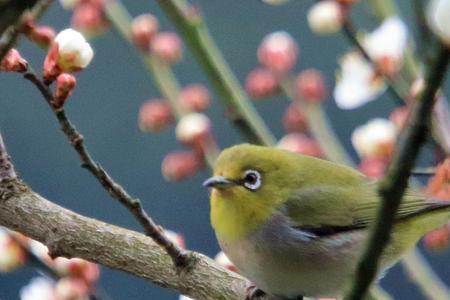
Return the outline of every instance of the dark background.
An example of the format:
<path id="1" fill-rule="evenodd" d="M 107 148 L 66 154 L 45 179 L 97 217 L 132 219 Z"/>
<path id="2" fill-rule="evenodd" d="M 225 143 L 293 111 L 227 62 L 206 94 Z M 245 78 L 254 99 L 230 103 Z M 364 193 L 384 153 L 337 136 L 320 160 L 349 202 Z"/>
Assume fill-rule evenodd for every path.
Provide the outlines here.
<path id="1" fill-rule="evenodd" d="M 95 58 L 89 67 L 77 76 L 78 84 L 66 107 L 72 120 L 84 135 L 93 155 L 132 195 L 140 198 L 148 211 L 157 222 L 168 228 L 183 232 L 189 248 L 213 256 L 219 251 L 209 220 L 209 208 L 207 192 L 201 187 L 201 183 L 209 174 L 207 170 L 182 183 L 165 182 L 160 173 L 160 164 L 165 154 L 172 150 L 183 149 L 174 138 L 173 127 L 160 134 L 144 134 L 137 128 L 137 114 L 140 104 L 149 97 L 160 96 L 134 51 L 111 30 L 91 41 L 95 51 Z M 47 198 L 79 213 L 128 228 L 140 230 L 133 218 L 116 202 L 112 201 L 92 176 L 79 167 L 79 161 L 59 129 L 54 117 L 35 88 L 16 74 L 0 73 L 0 126 L 10 153 L 21 176 L 33 189 Z M 305 17 L 306 11 L 313 1 L 295 1 L 283 7 L 268 6 L 257 1 L 199 0 L 211 32 L 241 82 L 257 62 L 255 52 L 260 41 L 267 33 L 282 29 L 290 32 L 299 43 L 300 57 L 296 70 L 315 66 L 326 74 L 329 88 L 333 87 L 337 58 L 350 47 L 340 34 L 327 37 L 316 36 L 308 29 Z M 176 299 L 178 295 L 168 290 L 120 272 L 102 268 L 101 285 L 113 299 Z M 381 99 L 354 111 L 340 111 L 330 98 L 326 103 L 326 110 L 335 129 L 341 140 L 355 158 L 349 139 L 352 129 L 374 116 L 387 116 L 394 103 L 385 94 Z M 213 106 L 207 113 L 214 120 L 213 129 L 220 146 L 225 147 L 244 141 L 225 119 L 220 101 L 214 95 Z M 8 274 L 0 274 L 0 300 L 17 299 L 19 289 L 37 274 L 33 268 L 27 267 Z M 382 285 L 398 299 L 420 299 L 420 294 L 405 276 L 402 268 L 398 266 L 382 280 Z M 281 118 L 287 103 L 281 96 L 254 104 L 279 139 L 283 134 Z M 207 83 L 206 79 L 190 54 L 186 50 L 183 61 L 174 67 L 182 84 L 198 82 Z M 153 1 L 124 1 L 133 16 L 148 11 L 158 16 L 163 30 L 171 30 L 171 26 Z M 42 20 L 60 30 L 69 26 L 70 12 L 64 11 L 56 0 Z M 446 282 L 450 285 L 449 251 L 433 254 L 424 250 L 433 266 Z M 26 59 L 39 71 L 45 54 L 23 39 L 19 48 Z M 368 14 L 368 7 L 359 5 L 354 15 L 357 23 L 368 29 L 372 28 L 376 20 Z M 408 1 L 403 1 L 406 21 L 413 22 L 413 15 Z"/>

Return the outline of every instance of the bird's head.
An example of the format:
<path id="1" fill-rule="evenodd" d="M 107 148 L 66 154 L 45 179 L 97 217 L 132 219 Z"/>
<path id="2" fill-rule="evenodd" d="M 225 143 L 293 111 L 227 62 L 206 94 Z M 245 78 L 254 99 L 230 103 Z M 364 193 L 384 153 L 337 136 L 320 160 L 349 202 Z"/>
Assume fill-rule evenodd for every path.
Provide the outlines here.
<path id="1" fill-rule="evenodd" d="M 204 186 L 212 188 L 211 197 L 211 222 L 217 233 L 231 238 L 235 238 L 245 235 L 267 220 L 280 205 L 288 198 L 288 194 L 295 188 L 299 186 L 301 179 L 297 176 L 298 172 L 294 172 L 299 156 L 293 153 L 273 148 L 242 144 L 224 150 L 219 157 L 214 168 L 214 176 L 204 181 Z"/>

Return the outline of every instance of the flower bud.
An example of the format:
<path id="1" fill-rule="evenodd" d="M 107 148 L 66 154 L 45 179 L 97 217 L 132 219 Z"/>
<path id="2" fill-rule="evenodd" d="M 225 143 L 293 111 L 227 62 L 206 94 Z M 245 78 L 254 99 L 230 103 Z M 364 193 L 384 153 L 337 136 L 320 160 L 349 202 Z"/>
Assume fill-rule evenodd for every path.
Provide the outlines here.
<path id="1" fill-rule="evenodd" d="M 387 166 L 389 162 L 385 159 L 378 157 L 368 157 L 362 159 L 358 167 L 359 170 L 365 175 L 371 178 L 375 178 L 378 179 L 383 177 Z"/>
<path id="2" fill-rule="evenodd" d="M 327 34 L 334 33 L 340 31 L 342 26 L 344 17 L 344 13 L 340 4 L 335 1 L 331 0 L 316 2 L 309 10 L 307 15 L 307 19 L 310 27 L 312 31 L 318 34 Z"/>
<path id="3" fill-rule="evenodd" d="M 41 242 L 34 240 L 31 239 L 28 244 L 28 249 L 36 256 L 41 260 L 44 261 L 49 264 L 53 263 L 53 259 L 49 256 L 49 252 L 48 247 L 41 243 Z"/>
<path id="4" fill-rule="evenodd" d="M 142 131 L 147 132 L 154 132 L 159 131 L 168 126 L 172 122 L 174 118 L 171 107 L 167 103 L 167 102 L 161 99 L 151 99 L 143 104 L 140 108 L 139 113 L 139 127 Z"/>
<path id="5" fill-rule="evenodd" d="M 321 102 L 325 97 L 325 92 L 326 90 L 323 76 L 321 72 L 315 69 L 308 69 L 303 71 L 297 76 L 295 88 L 296 88 L 296 95 L 302 99 L 309 102 Z"/>
<path id="6" fill-rule="evenodd" d="M 424 236 L 423 241 L 424 245 L 429 249 L 436 251 L 442 250 L 449 246 L 450 244 L 450 229 L 449 225 L 445 225 L 428 233 Z"/>
<path id="7" fill-rule="evenodd" d="M 179 120 L 175 130 L 177 140 L 184 144 L 192 147 L 197 148 L 203 149 L 203 146 L 210 140 L 211 136 L 211 123 L 209 119 L 206 115 L 198 113 L 190 113 Z"/>
<path id="8" fill-rule="evenodd" d="M 164 232 L 167 238 L 174 243 L 174 244 L 183 249 L 186 248 L 184 237 L 182 234 L 176 232 L 171 230 L 165 229 Z"/>
<path id="9" fill-rule="evenodd" d="M 22 73 L 26 71 L 28 67 L 28 64 L 26 60 L 22 58 L 20 54 L 16 49 L 12 48 L 5 55 L 0 63 L 0 71 L 11 72 L 17 72 Z"/>
<path id="10" fill-rule="evenodd" d="M 173 64 L 179 61 L 182 57 L 182 41 L 176 33 L 172 32 L 159 32 L 154 35 L 150 42 L 150 50 L 162 61 L 168 64 Z"/>
<path id="11" fill-rule="evenodd" d="M 210 95 L 208 89 L 204 86 L 200 84 L 192 84 L 187 86 L 182 89 L 179 95 L 179 102 L 181 106 L 185 109 L 189 111 L 196 112 L 201 112 L 206 110 L 210 105 Z"/>
<path id="12" fill-rule="evenodd" d="M 48 48 L 54 39 L 56 34 L 54 29 L 53 28 L 53 27 L 42 25 L 37 25 L 39 26 L 35 26 L 27 33 L 27 37 L 38 45 L 43 48 Z"/>
<path id="13" fill-rule="evenodd" d="M 450 0 L 431 0 L 428 7 L 427 16 L 427 20 L 429 25 L 432 30 L 441 40 L 444 43 L 450 48 Z"/>
<path id="14" fill-rule="evenodd" d="M 177 152 L 172 152 L 166 155 L 162 163 L 162 168 L 161 166 L 163 177 L 168 181 L 178 181 L 186 179 L 193 176 L 200 169 L 201 163 L 198 158 L 193 152 L 187 151 L 181 151 Z"/>
<path id="15" fill-rule="evenodd" d="M 317 157 L 323 157 L 323 153 L 319 145 L 314 139 L 310 137 L 305 134 L 299 133 L 291 133 L 286 135 L 278 142 L 277 146 L 278 148 L 305 155 Z"/>
<path id="16" fill-rule="evenodd" d="M 16 241 L 12 239 L 7 231 L 0 229 L 0 272 L 10 272 L 18 268 L 24 264 L 26 259 L 26 255 L 24 251 Z"/>
<path id="17" fill-rule="evenodd" d="M 385 119 L 377 118 L 371 120 L 364 125 L 357 127 L 352 134 L 351 139 L 353 146 L 361 158 L 376 157 L 378 158 L 389 159 L 392 153 L 395 139 L 397 134 L 397 130 L 392 122 Z"/>
<path id="18" fill-rule="evenodd" d="M 250 97 L 257 99 L 267 97 L 274 95 L 277 90 L 278 86 L 277 80 L 275 76 L 272 72 L 265 68 L 258 68 L 251 71 L 248 75 L 246 79 L 245 86 L 246 91 Z"/>
<path id="19" fill-rule="evenodd" d="M 289 33 L 282 31 L 277 31 L 266 36 L 261 43 L 258 49 L 258 53 L 257 53 L 259 62 L 273 72 L 280 75 L 284 74 L 291 70 L 295 66 L 299 51 L 298 46 Z"/>
<path id="20" fill-rule="evenodd" d="M 74 278 L 62 278 L 56 283 L 55 288 L 55 295 L 58 300 L 89 300 L 89 290 L 87 284 L 82 281 L 78 279 Z"/>
<path id="21" fill-rule="evenodd" d="M 296 104 L 291 103 L 287 108 L 284 113 L 283 120 L 283 124 L 285 131 L 290 132 L 305 132 L 308 130 L 308 126 L 305 114 L 298 108 Z"/>
<path id="22" fill-rule="evenodd" d="M 103 32 L 108 28 L 109 24 L 107 19 L 105 15 L 104 7 L 104 3 L 95 1 L 91 2 L 89 1 L 87 2 L 80 2 L 75 8 L 72 16 L 71 23 L 72 27 L 80 31 L 85 35 L 90 37 L 98 35 Z"/>
<path id="23" fill-rule="evenodd" d="M 98 281 L 100 274 L 100 270 L 98 265 L 82 259 L 78 258 L 74 258 L 68 259 L 63 257 L 59 257 L 54 260 L 54 264 L 55 268 L 58 272 L 64 276 L 68 276 L 72 278 L 76 278 L 82 281 L 89 287 L 94 285 Z"/>
<path id="24" fill-rule="evenodd" d="M 54 104 L 55 108 L 59 108 L 62 107 L 67 98 L 72 94 L 72 92 L 76 85 L 76 80 L 75 76 L 72 75 L 67 73 L 62 73 L 57 77 L 56 82 L 55 100 Z"/>
<path id="25" fill-rule="evenodd" d="M 226 254 L 222 251 L 220 251 L 215 257 L 214 259 L 216 263 L 232 272 L 237 272 L 237 268 L 235 266 L 230 260 Z"/>
<path id="26" fill-rule="evenodd" d="M 54 80 L 61 72 L 73 72 L 81 70 L 86 67 L 92 60 L 94 53 L 89 43 L 85 39 L 81 33 L 69 28 L 62 31 L 57 35 L 48 52 L 44 62 L 44 69 L 43 71 L 45 80 Z"/>
<path id="27" fill-rule="evenodd" d="M 436 167 L 436 171 L 433 177 L 429 181 L 427 187 L 427 191 L 430 197 L 431 198 L 436 199 L 445 200 L 449 201 L 450 197 L 450 158 L 448 158 Z"/>
<path id="28" fill-rule="evenodd" d="M 144 51 L 149 50 L 150 42 L 154 35 L 158 32 L 159 24 L 157 18 L 151 14 L 141 14 L 133 19 L 131 27 L 131 31 L 133 42 L 138 48 Z"/>

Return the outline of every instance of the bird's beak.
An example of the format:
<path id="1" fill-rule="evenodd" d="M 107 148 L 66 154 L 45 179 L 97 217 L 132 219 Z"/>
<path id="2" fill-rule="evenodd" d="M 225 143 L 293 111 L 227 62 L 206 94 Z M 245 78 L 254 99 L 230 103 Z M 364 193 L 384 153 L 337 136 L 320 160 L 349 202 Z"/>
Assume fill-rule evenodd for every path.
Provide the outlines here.
<path id="1" fill-rule="evenodd" d="M 203 186 L 206 187 L 210 187 L 222 189 L 236 185 L 236 183 L 222 176 L 216 176 L 212 177 L 203 182 Z"/>

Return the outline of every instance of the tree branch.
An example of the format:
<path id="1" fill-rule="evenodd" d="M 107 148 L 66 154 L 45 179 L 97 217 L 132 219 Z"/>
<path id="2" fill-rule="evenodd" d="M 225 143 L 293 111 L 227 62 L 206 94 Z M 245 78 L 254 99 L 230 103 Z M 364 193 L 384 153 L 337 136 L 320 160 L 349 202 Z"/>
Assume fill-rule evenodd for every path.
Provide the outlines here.
<path id="1" fill-rule="evenodd" d="M 83 167 L 90 171 L 108 193 L 126 207 L 143 228 L 146 235 L 152 238 L 158 244 L 165 249 L 167 253 L 171 256 L 174 263 L 177 267 L 187 267 L 190 262 L 190 257 L 189 252 L 182 249 L 173 242 L 164 234 L 163 229 L 154 222 L 144 209 L 142 204 L 139 199 L 133 198 L 129 195 L 125 189 L 116 182 L 113 179 L 98 163 L 94 161 L 84 143 L 84 138 L 76 129 L 67 116 L 63 107 L 59 107 L 55 104 L 53 94 L 49 87 L 43 83 L 30 68 L 23 76 L 36 86 L 54 113 L 63 131 L 71 145 L 78 155 Z"/>
<path id="2" fill-rule="evenodd" d="M 198 253 L 193 253 L 194 262 L 191 268 L 185 272 L 178 272 L 168 255 L 154 242 L 142 234 L 82 216 L 59 206 L 41 197 L 17 179 L 8 179 L 0 183 L 0 224 L 9 228 L 20 232 L 47 245 L 52 256 L 77 257 L 101 264 L 110 268 L 120 270 L 145 279 L 164 287 L 174 289 L 181 293 L 199 300 L 221 299 L 240 300 L 245 299 L 245 288 L 247 281 L 239 275 L 230 272 L 217 265 L 210 259 Z"/>
<path id="3" fill-rule="evenodd" d="M 377 273 L 379 259 L 385 247 L 389 242 L 395 214 L 401 202 L 402 197 L 408 185 L 408 180 L 421 146 L 424 144 L 431 125 L 431 116 L 436 98 L 436 92 L 440 86 L 444 78 L 450 58 L 450 53 L 449 49 L 440 44 L 434 60 L 427 70 L 425 78 L 425 88 L 419 99 L 415 105 L 409 124 L 402 139 L 398 142 L 397 149 L 394 155 L 385 177 L 380 183 L 378 191 L 382 199 L 382 203 L 378 210 L 377 217 L 369 238 L 368 242 L 358 265 L 352 288 L 345 298 L 351 300 L 357 300 L 363 298 Z"/>

